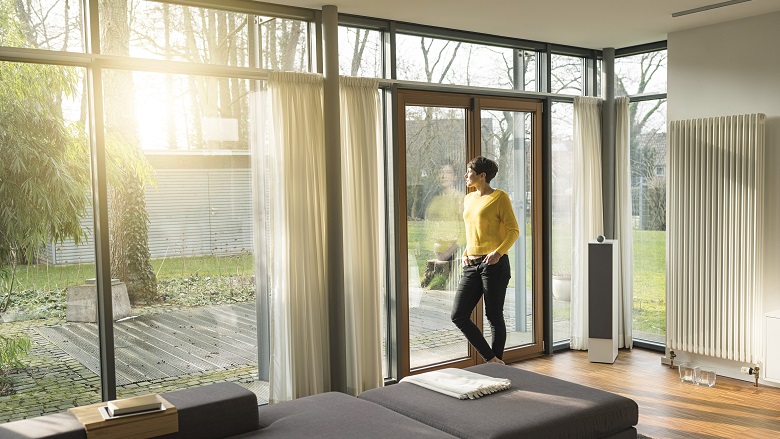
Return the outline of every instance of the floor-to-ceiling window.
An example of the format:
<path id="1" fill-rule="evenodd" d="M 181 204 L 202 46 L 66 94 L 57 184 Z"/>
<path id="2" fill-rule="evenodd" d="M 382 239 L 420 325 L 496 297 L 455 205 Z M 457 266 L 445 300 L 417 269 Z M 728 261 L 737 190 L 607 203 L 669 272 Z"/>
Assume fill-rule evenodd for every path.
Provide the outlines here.
<path id="1" fill-rule="evenodd" d="M 252 162 L 264 149 L 263 69 L 310 71 L 313 65 L 310 34 L 313 12 L 291 8 L 285 17 L 262 16 L 262 10 L 233 11 L 150 2 L 115 1 L 96 3 L 53 0 L 18 2 L 0 1 L 1 140 L 0 191 L 2 210 L 0 217 L 0 351 L 0 422 L 34 416 L 101 400 L 107 388 L 119 397 L 152 391 L 160 392 L 226 380 L 237 381 L 267 400 L 267 385 L 259 368 L 258 347 L 264 334 L 258 328 L 256 258 L 266 256 L 254 250 L 254 212 L 265 207 L 253 177 Z M 107 383 L 101 370 L 96 275 L 110 279 L 113 314 L 111 348 L 115 381 Z M 110 253 L 111 266 L 96 273 L 94 210 L 107 212 L 108 235 L 101 248 Z M 92 206 L 93 185 L 107 193 L 107 206 Z M 90 181 L 90 172 L 104 178 L 105 186 Z M 99 15 L 86 22 L 90 5 Z M 105 161 L 97 160 L 90 150 L 105 153 Z"/>
<path id="2" fill-rule="evenodd" d="M 615 61 L 615 90 L 616 96 L 630 96 L 630 152 L 633 241 L 633 339 L 663 344 L 666 338 L 666 261 L 665 257 L 666 233 L 666 161 L 667 139 L 666 96 L 666 49 L 662 49 L 639 53 L 628 53 L 624 56 L 618 56 Z"/>
<path id="3" fill-rule="evenodd" d="M 95 372 L 90 363 L 64 354 L 58 345 L 59 332 L 66 317 L 94 320 L 94 287 L 87 281 L 95 277 L 92 225 L 84 217 L 92 210 L 87 103 L 87 70 L 83 64 L 57 65 L 56 61 L 31 63 L 22 58 L 0 60 L 0 177 L 0 316 L 0 422 L 58 410 L 63 406 L 96 402 L 101 398 L 99 372 Z M 84 51 L 83 23 L 77 7 L 68 8 L 65 2 L 24 2 L 0 1 L 0 46 L 24 49 L 19 53 L 32 53 L 43 50 L 62 58 L 79 58 Z M 78 343 L 84 350 L 98 350 L 98 337 L 93 331 L 79 336 Z M 66 255 L 58 251 L 64 240 L 75 240 L 83 244 L 84 252 Z M 69 308 L 65 305 L 70 300 L 87 299 Z"/>
<path id="4" fill-rule="evenodd" d="M 573 248 L 573 209 L 574 145 L 573 105 L 572 100 L 554 100 L 551 104 L 550 129 L 551 137 L 550 151 L 551 163 L 551 189 L 550 193 L 551 205 L 551 226 L 552 320 L 553 342 L 566 342 L 570 337 L 571 284 Z M 552 53 L 550 57 L 550 92 L 562 95 L 587 95 L 586 66 L 596 61 L 581 57 Z"/>
<path id="5" fill-rule="evenodd" d="M 102 390 L 96 305 L 95 276 L 109 278 L 114 299 L 113 348 L 114 391 L 121 397 L 147 390 L 164 391 L 231 378 L 239 381 L 265 398 L 256 346 L 263 343 L 256 303 L 260 281 L 254 265 L 265 249 L 257 250 L 253 215 L 265 205 L 253 172 L 254 160 L 264 147 L 262 94 L 265 70 L 314 71 L 313 11 L 290 8 L 286 16 L 266 17 L 261 9 L 223 11 L 218 2 L 195 2 L 199 7 L 156 2 L 35 0 L 26 2 L 0 1 L 0 53 L 3 138 L 13 160 L 2 160 L 3 182 L 18 181 L 16 186 L 4 185 L 0 269 L 3 350 L 18 354 L 22 362 L 0 364 L 0 387 L 18 392 L 0 401 L 0 420 L 31 416 L 100 399 Z M 545 44 L 396 23 L 393 39 L 386 21 L 357 17 L 340 29 L 340 74 L 388 78 L 432 87 L 479 88 L 481 96 L 542 92 L 558 94 L 547 119 L 552 133 L 553 213 L 553 275 L 565 274 L 570 244 L 570 156 L 571 95 L 588 94 L 586 50 L 556 55 Z M 514 184 L 513 200 L 526 225 L 525 245 L 513 258 L 531 254 L 533 202 L 528 153 L 528 113 L 499 107 L 487 108 L 479 115 L 484 153 L 505 160 L 514 171 L 502 184 Z M 515 306 L 509 311 L 518 345 L 526 342 L 537 315 L 528 320 L 539 287 L 531 283 L 535 269 L 526 257 L 513 281 Z M 459 179 L 465 157 L 450 171 L 438 155 L 434 163 L 420 164 L 422 199 L 409 211 L 421 217 L 449 178 Z M 108 216 L 108 232 L 102 248 L 110 252 L 111 266 L 96 274 L 93 210 L 103 208 Z M 99 177 L 105 177 L 108 203 L 92 208 L 91 149 L 107 155 L 96 167 Z M 555 339 L 569 337 L 567 299 L 554 298 Z M 12 212 L 6 199 L 29 200 L 32 191 L 45 206 L 30 204 Z M 435 259 L 434 245 L 426 245 L 421 258 Z M 442 286 L 451 281 L 440 273 L 429 281 Z M 385 118 L 386 139 L 393 138 L 389 116 Z M 430 234 L 447 239 L 446 229 Z M 391 96 L 385 81 L 383 97 Z M 51 174 L 42 163 L 54 164 Z M 387 160 L 388 175 L 395 164 Z"/>
<path id="6" fill-rule="evenodd" d="M 552 245 L 551 249 L 552 259 L 553 337 L 556 342 L 568 340 L 571 334 L 570 321 L 573 243 L 573 203 L 574 153 L 573 124 L 573 104 L 569 102 L 553 102 L 551 106 L 551 174 Z"/>

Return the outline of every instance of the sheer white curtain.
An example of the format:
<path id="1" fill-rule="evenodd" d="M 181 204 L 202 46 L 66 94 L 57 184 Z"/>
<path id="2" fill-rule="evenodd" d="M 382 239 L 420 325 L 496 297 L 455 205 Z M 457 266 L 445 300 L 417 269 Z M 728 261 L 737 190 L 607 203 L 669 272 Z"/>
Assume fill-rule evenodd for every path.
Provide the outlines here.
<path id="1" fill-rule="evenodd" d="M 380 118 L 380 104 L 377 79 L 340 77 L 341 143 L 342 159 L 344 274 L 347 391 L 355 396 L 366 390 L 381 386 L 383 382 L 381 362 L 380 303 L 382 284 L 382 252 L 380 236 L 381 203 L 379 190 L 381 177 Z"/>
<path id="2" fill-rule="evenodd" d="M 328 313 L 328 292 L 326 217 L 326 193 L 323 100 L 323 79 L 321 75 L 281 72 L 270 72 L 268 81 L 269 107 L 268 113 L 272 114 L 270 143 L 267 153 L 269 175 L 268 184 L 270 223 L 269 248 L 270 297 L 269 301 L 271 342 L 269 402 L 280 402 L 330 390 L 330 375 Z"/>
<path id="3" fill-rule="evenodd" d="M 571 319 L 571 348 L 583 350 L 588 348 L 588 299 L 587 295 L 588 275 L 587 257 L 588 243 L 603 233 L 601 146 L 601 111 L 602 99 L 591 97 L 575 97 L 574 104 L 574 157 L 574 216 L 572 272 Z"/>
<path id="4" fill-rule="evenodd" d="M 632 348 L 633 344 L 632 331 L 633 272 L 632 218 L 630 168 L 630 130 L 629 97 L 618 97 L 616 101 L 616 134 L 615 205 L 615 216 L 614 221 L 615 237 L 618 241 L 618 301 L 619 348 Z"/>

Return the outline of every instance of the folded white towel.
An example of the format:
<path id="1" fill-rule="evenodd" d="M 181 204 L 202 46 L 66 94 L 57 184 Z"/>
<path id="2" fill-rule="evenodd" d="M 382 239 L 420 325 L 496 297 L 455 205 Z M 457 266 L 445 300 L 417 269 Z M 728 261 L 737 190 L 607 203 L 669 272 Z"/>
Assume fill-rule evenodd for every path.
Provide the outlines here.
<path id="1" fill-rule="evenodd" d="M 452 368 L 448 368 L 440 370 L 428 372 L 403 378 L 400 382 L 407 382 L 450 396 L 460 399 L 475 399 L 485 395 L 510 388 L 512 382 L 508 379 L 495 378 L 460 369 Z"/>

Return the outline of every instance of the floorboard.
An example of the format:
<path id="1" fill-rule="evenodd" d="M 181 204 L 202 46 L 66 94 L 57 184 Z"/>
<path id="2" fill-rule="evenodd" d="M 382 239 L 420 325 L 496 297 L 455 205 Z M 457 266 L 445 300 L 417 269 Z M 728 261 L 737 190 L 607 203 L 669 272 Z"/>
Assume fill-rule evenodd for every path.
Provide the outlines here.
<path id="1" fill-rule="evenodd" d="M 742 381 L 718 376 L 715 387 L 698 386 L 680 382 L 677 370 L 661 364 L 661 353 L 641 349 L 621 350 L 614 364 L 589 363 L 586 351 L 566 351 L 517 363 L 512 366 L 616 393 L 633 399 L 638 403 L 640 416 L 637 428 L 638 432 L 656 439 L 696 438 L 701 439 L 728 438 L 752 438 L 761 439 L 780 438 L 780 388 L 764 386 L 754 387 L 752 382 Z"/>

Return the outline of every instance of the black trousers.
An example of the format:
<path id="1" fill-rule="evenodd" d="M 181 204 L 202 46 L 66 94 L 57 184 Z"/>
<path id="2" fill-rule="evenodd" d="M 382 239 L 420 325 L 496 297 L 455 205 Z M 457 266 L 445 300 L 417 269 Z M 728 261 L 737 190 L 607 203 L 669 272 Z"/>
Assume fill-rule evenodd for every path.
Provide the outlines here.
<path id="1" fill-rule="evenodd" d="M 495 356 L 502 360 L 506 339 L 506 326 L 503 314 L 506 291 L 511 274 L 509 259 L 507 255 L 503 255 L 496 264 L 488 265 L 483 262 L 477 265 L 463 267 L 463 273 L 455 297 L 451 317 L 452 321 L 463 333 L 469 342 L 487 362 Z M 486 315 L 492 330 L 492 347 L 485 339 L 481 330 L 470 320 L 470 315 L 483 295 Z"/>

